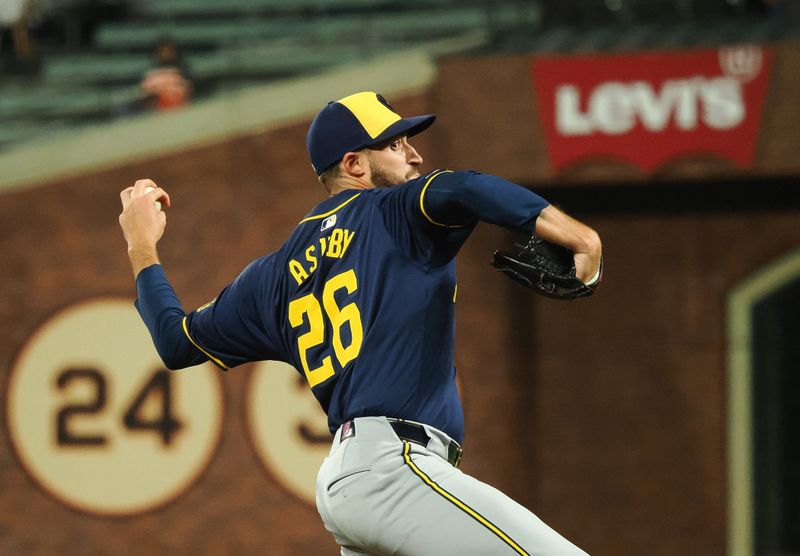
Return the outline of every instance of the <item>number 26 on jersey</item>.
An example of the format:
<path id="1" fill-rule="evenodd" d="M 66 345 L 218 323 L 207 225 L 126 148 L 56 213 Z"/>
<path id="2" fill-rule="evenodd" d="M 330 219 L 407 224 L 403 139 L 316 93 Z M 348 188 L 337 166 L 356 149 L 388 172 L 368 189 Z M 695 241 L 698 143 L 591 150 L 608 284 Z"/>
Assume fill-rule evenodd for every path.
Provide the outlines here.
<path id="1" fill-rule="evenodd" d="M 308 350 L 326 343 L 323 312 L 331 324 L 332 332 L 330 343 L 339 365 L 343 367 L 359 355 L 363 339 L 363 329 L 360 311 L 354 301 L 341 307 L 337 305 L 335 296 L 338 291 L 345 290 L 349 296 L 356 292 L 358 287 L 355 271 L 351 269 L 330 278 L 324 285 L 321 304 L 312 292 L 290 302 L 288 314 L 290 323 L 293 328 L 301 326 L 307 321 L 309 330 L 297 338 L 299 357 L 309 386 L 313 387 L 323 382 L 335 374 L 331 353 L 324 355 L 319 366 L 311 369 L 308 359 Z M 346 323 L 350 329 L 350 343 L 345 347 L 342 338 L 342 329 Z"/>

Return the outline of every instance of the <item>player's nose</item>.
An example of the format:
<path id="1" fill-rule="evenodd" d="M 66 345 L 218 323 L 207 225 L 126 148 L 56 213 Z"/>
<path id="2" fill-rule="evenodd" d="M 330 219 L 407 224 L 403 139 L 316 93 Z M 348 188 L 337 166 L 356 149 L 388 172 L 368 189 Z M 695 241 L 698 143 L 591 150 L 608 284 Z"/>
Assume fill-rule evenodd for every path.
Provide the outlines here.
<path id="1" fill-rule="evenodd" d="M 408 164 L 416 166 L 422 164 L 423 160 L 419 154 L 410 143 L 406 143 L 406 159 Z"/>

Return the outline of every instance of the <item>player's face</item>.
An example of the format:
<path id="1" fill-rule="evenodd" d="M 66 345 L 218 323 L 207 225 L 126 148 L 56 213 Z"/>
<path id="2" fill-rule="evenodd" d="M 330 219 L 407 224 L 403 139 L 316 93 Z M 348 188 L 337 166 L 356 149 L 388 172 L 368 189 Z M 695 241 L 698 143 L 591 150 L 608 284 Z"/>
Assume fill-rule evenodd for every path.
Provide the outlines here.
<path id="1" fill-rule="evenodd" d="M 390 140 L 386 143 L 368 150 L 370 174 L 369 179 L 375 187 L 392 187 L 406 182 L 420 176 L 418 168 L 423 160 L 416 150 L 412 147 L 404 135 Z"/>

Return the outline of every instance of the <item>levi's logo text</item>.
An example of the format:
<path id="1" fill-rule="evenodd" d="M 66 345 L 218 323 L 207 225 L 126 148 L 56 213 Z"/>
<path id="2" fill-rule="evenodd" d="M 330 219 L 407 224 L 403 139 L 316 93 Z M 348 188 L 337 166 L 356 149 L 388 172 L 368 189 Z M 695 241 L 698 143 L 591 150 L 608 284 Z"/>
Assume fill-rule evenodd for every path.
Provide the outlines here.
<path id="1" fill-rule="evenodd" d="M 718 49 L 647 53 L 642 54 L 541 58 L 532 63 L 532 75 L 547 139 L 551 164 L 556 171 L 581 160 L 602 157 L 620 158 L 649 171 L 676 156 L 713 154 L 732 161 L 742 167 L 752 166 L 754 150 L 772 57 L 770 50 L 754 45 Z"/>
<path id="2" fill-rule="evenodd" d="M 316 271 L 321 257 L 340 259 L 344 257 L 354 237 L 355 233 L 349 230 L 341 228 L 334 228 L 328 236 L 320 237 L 318 241 L 306 247 L 303 251 L 304 257 L 300 260 L 290 259 L 288 263 L 288 270 L 299 286 Z M 324 228 L 325 220 L 322 225 Z"/>

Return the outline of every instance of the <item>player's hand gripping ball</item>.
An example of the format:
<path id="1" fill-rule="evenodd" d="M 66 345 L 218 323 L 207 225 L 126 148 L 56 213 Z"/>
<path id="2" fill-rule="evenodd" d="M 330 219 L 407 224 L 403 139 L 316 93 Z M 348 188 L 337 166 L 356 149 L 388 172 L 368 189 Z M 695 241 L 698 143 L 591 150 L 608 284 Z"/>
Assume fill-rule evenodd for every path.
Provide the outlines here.
<path id="1" fill-rule="evenodd" d="M 161 211 L 162 206 L 160 201 L 155 201 L 154 205 L 158 211 Z M 150 186 L 147 186 L 144 192 L 146 194 L 154 190 L 154 187 Z"/>
<path id="2" fill-rule="evenodd" d="M 534 235 L 525 246 L 516 243 L 518 250 L 515 254 L 496 250 L 491 264 L 518 283 L 539 294 L 553 299 L 569 300 L 592 295 L 600 281 L 600 274 L 589 286 L 577 278 L 573 253 L 567 249 L 540 239 Z"/>

